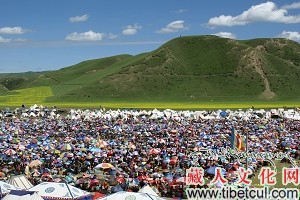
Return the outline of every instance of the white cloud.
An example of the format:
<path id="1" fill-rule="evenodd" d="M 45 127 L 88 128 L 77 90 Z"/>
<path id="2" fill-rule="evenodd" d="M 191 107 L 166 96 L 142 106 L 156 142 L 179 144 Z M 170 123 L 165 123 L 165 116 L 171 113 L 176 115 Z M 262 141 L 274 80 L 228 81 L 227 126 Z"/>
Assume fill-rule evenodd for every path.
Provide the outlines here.
<path id="1" fill-rule="evenodd" d="M 178 31 L 186 29 L 185 24 L 184 26 L 184 21 L 180 20 L 176 20 L 178 21 L 174 21 L 170 23 L 166 26 L 162 28 L 158 31 L 156 32 L 159 33 L 166 33 L 164 34 L 171 33 L 178 32 Z"/>
<path id="2" fill-rule="evenodd" d="M 253 6 L 249 9 L 245 11 L 241 14 L 236 16 L 232 16 L 228 15 L 227 16 L 223 15 L 209 19 L 208 24 L 210 26 L 228 26 L 245 25 L 254 22 L 273 22 L 289 24 L 296 23 L 300 23 L 300 15 L 288 15 L 288 13 L 287 9 L 281 8 L 277 8 L 276 4 L 272 2 L 268 2 Z"/>
<path id="3" fill-rule="evenodd" d="M 300 42 L 300 34 L 299 32 L 287 31 L 283 31 L 280 35 L 279 33 L 279 37 L 288 39 L 293 40 L 299 42 Z"/>
<path id="4" fill-rule="evenodd" d="M 103 35 L 105 34 L 101 33 L 97 33 L 90 30 L 91 31 L 80 33 L 75 32 L 67 35 L 65 39 L 67 40 L 74 41 L 99 41 L 103 39 Z"/>
<path id="5" fill-rule="evenodd" d="M 187 11 L 187 9 L 180 9 L 176 11 L 174 12 L 176 13 L 182 13 Z"/>
<path id="6" fill-rule="evenodd" d="M 118 35 L 115 35 L 111 33 L 107 33 L 109 34 L 105 34 L 105 37 L 109 39 L 114 39 L 118 38 Z"/>
<path id="7" fill-rule="evenodd" d="M 300 2 L 295 2 L 291 4 L 288 4 L 281 7 L 284 9 L 299 9 L 300 7 Z"/>
<path id="8" fill-rule="evenodd" d="M 0 34 L 22 34 L 26 32 L 26 30 L 21 27 L 2 27 L 4 28 L 0 28 Z"/>
<path id="9" fill-rule="evenodd" d="M 236 35 L 234 33 L 228 32 L 218 32 L 220 33 L 211 34 L 213 35 L 225 38 L 236 39 Z"/>
<path id="10" fill-rule="evenodd" d="M 0 36 L 0 43 L 5 43 L 20 42 L 26 42 L 27 40 L 22 38 L 18 38 L 14 39 L 6 38 Z"/>
<path id="11" fill-rule="evenodd" d="M 123 35 L 133 35 L 137 33 L 137 29 L 131 28 L 126 28 L 128 29 L 124 29 L 122 32 Z"/>
<path id="12" fill-rule="evenodd" d="M 137 24 L 133 25 L 134 26 L 130 25 L 126 26 L 122 32 L 123 35 L 132 35 L 136 34 L 138 29 L 142 29 L 142 26 L 138 26 L 138 24 Z"/>
<path id="13" fill-rule="evenodd" d="M 7 39 L 0 36 L 0 43 L 8 43 L 12 40 L 11 39 Z"/>
<path id="14" fill-rule="evenodd" d="M 69 20 L 69 21 L 73 23 L 76 22 L 83 22 L 88 20 L 89 17 L 86 13 L 85 15 L 79 16 L 70 17 Z"/>

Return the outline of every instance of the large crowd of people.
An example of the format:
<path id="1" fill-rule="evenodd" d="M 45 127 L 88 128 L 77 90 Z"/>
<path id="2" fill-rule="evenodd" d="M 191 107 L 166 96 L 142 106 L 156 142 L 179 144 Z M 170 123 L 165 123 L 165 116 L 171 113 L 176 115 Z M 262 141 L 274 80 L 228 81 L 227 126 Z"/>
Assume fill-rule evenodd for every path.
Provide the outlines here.
<path id="1" fill-rule="evenodd" d="M 248 152 L 287 152 L 295 160 L 300 159 L 300 125 L 299 120 L 270 115 L 265 112 L 256 112 L 252 109 L 238 112 L 245 114 L 232 116 L 233 111 L 206 111 L 199 114 L 195 111 L 183 112 L 168 110 L 164 111 L 114 110 L 73 110 L 58 114 L 59 108 L 36 107 L 24 108 L 11 111 L 3 109 L 0 116 L 0 179 L 5 180 L 14 175 L 25 174 L 32 184 L 36 185 L 43 181 L 58 182 L 64 181 L 77 187 L 87 191 L 107 194 L 119 191 L 138 191 L 145 185 L 150 185 L 161 197 L 184 197 L 184 180 L 186 170 L 197 163 L 190 155 L 203 150 L 218 152 L 219 149 L 231 146 L 230 137 L 233 129 L 243 135 L 248 132 Z M 225 169 L 224 176 L 231 184 L 237 179 L 234 173 L 239 167 L 245 167 L 245 160 L 238 160 L 233 157 L 212 156 L 203 154 L 197 161 L 198 166 L 202 167 L 205 172 L 204 177 L 207 182 L 201 187 L 215 187 L 208 184 L 215 174 L 210 169 L 217 166 Z M 253 160 L 248 163 L 254 175 L 263 164 L 264 160 Z M 295 108 L 294 112 L 299 114 Z"/>

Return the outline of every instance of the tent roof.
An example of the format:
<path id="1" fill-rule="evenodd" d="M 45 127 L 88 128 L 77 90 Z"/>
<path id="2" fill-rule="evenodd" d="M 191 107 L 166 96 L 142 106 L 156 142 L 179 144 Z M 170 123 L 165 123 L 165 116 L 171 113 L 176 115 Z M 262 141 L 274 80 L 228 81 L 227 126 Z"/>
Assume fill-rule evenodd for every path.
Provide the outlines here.
<path id="1" fill-rule="evenodd" d="M 58 199 L 56 198 L 63 199 L 80 199 L 85 197 L 92 196 L 90 193 L 70 185 L 65 183 L 49 182 L 43 182 L 29 189 L 29 191 L 37 191 L 40 196 L 47 199 Z"/>
<path id="2" fill-rule="evenodd" d="M 13 185 L 22 189 L 28 190 L 29 188 L 33 187 L 33 186 L 29 180 L 27 179 L 25 175 L 15 175 L 17 176 L 12 176 L 8 181 L 9 184 Z"/>
<path id="3" fill-rule="evenodd" d="M 99 200 L 126 200 L 130 199 L 143 200 L 165 200 L 165 199 L 160 197 L 151 195 L 149 194 L 137 192 L 129 192 L 121 191 L 102 198 L 98 199 Z"/>
<path id="4" fill-rule="evenodd" d="M 9 194 L 5 196 L 2 200 L 43 200 L 43 198 L 36 193 L 38 192 L 31 191 L 15 190 L 11 190 Z"/>
<path id="5" fill-rule="evenodd" d="M 19 188 L 11 184 L 1 181 L 0 182 L 0 194 L 6 194 L 10 192 L 10 190 L 19 190 L 22 188 Z"/>
<path id="6" fill-rule="evenodd" d="M 160 196 L 148 185 L 146 185 L 142 187 L 139 191 L 141 193 L 145 193 L 156 196 Z"/>

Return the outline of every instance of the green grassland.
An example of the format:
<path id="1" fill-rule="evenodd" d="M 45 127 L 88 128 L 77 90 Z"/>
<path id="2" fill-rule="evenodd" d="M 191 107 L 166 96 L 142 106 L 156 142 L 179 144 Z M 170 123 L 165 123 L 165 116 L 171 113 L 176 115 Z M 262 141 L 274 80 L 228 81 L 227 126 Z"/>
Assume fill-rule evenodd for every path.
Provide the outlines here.
<path id="1" fill-rule="evenodd" d="M 41 87 L 36 87 L 24 89 L 16 90 L 9 92 L 4 96 L 0 96 L 0 105 L 5 106 L 12 106 L 12 107 L 16 106 L 20 106 L 25 103 L 29 105 L 36 104 L 42 104 L 45 102 L 46 98 L 51 96 L 53 95 L 51 87 L 43 86 L 39 86 Z"/>
<path id="2" fill-rule="evenodd" d="M 113 108 L 171 108 L 178 109 L 183 108 L 187 109 L 208 108 L 248 108 L 253 106 L 258 108 L 281 107 L 298 107 L 300 103 L 300 44 L 284 39 L 269 39 L 235 40 L 222 38 L 215 36 L 188 36 L 173 39 L 154 51 L 136 55 L 118 55 L 110 57 L 85 61 L 78 64 L 53 71 L 20 73 L 16 74 L 0 74 L 0 106 L 9 106 L 22 104 L 41 103 L 45 105 L 54 105 L 66 107 L 97 107 L 102 106 Z M 38 93 L 31 92 L 38 88 L 49 88 L 43 92 L 38 89 Z"/>

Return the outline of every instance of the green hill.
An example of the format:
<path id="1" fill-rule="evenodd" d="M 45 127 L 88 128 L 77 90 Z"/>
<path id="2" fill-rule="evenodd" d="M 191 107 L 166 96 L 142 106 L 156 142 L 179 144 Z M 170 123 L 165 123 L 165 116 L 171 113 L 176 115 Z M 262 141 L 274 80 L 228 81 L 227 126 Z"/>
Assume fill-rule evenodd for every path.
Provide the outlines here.
<path id="1" fill-rule="evenodd" d="M 182 102 L 217 101 L 300 101 L 300 44 L 284 39 L 268 39 L 238 40 L 227 39 L 214 36 L 189 36 L 176 38 L 166 43 L 154 51 L 134 56 L 128 55 L 121 55 L 100 59 L 85 61 L 76 65 L 53 71 L 35 73 L 31 72 L 16 74 L 0 74 L 0 84 L 9 91 L 1 90 L 1 94 L 5 95 L 14 90 L 46 86 L 50 87 L 53 95 L 46 98 L 46 102 L 77 102 L 122 101 L 151 102 Z"/>

